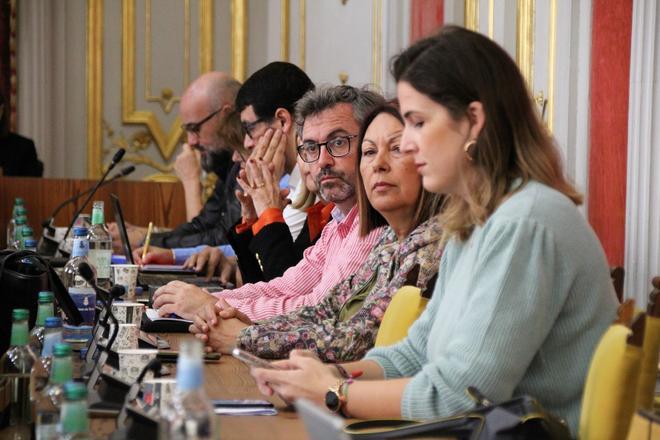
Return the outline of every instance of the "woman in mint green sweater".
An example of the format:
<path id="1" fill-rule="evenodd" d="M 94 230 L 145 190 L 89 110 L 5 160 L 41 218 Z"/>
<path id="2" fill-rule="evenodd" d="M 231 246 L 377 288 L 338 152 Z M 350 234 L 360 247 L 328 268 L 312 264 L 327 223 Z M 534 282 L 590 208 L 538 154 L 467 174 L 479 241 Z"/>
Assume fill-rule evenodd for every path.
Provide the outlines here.
<path id="1" fill-rule="evenodd" d="M 287 371 L 253 369 L 253 374 L 264 393 L 276 392 L 289 401 L 302 396 L 324 404 L 327 393 L 332 408 L 357 418 L 402 417 L 419 419 L 442 417 L 470 409 L 475 406 L 464 391 L 472 385 L 496 403 L 525 393 L 537 397 L 546 409 L 566 419 L 574 434 L 577 430 L 582 391 L 593 350 L 607 327 L 615 319 L 616 303 L 604 253 L 594 233 L 576 207 L 582 198 L 565 178 L 554 142 L 538 117 L 523 78 L 512 59 L 497 44 L 479 34 L 457 27 L 446 27 L 437 35 L 418 42 L 399 55 L 392 66 L 405 125 L 401 148 L 413 153 L 426 190 L 447 195 L 441 221 L 447 241 L 434 294 L 426 309 L 400 344 L 372 349 L 362 361 L 343 364 L 343 368 L 322 364 L 306 352 L 293 352 L 288 360 L 279 362 Z M 342 374 L 364 373 L 356 382 L 342 380 Z"/>

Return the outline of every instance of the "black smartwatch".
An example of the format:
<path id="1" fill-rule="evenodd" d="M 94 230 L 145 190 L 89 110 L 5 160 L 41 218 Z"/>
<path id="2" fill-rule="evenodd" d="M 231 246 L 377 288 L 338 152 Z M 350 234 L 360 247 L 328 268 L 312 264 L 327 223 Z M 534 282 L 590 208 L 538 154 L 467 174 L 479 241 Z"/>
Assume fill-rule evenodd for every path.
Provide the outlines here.
<path id="1" fill-rule="evenodd" d="M 325 395 L 325 404 L 328 409 L 334 413 L 339 413 L 344 403 L 344 398 L 341 394 L 340 390 L 343 384 L 343 381 L 337 384 L 337 385 L 329 387 L 329 388 Z"/>

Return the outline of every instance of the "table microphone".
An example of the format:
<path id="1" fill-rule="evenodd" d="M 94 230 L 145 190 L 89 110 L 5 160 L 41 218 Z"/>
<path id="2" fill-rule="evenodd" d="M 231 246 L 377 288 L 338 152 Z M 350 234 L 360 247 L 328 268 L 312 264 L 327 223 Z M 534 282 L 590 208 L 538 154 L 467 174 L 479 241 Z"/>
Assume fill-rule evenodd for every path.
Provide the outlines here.
<path id="1" fill-rule="evenodd" d="M 75 222 L 78 216 L 89 202 L 96 192 L 106 179 L 111 170 L 115 167 L 117 163 L 121 161 L 126 152 L 125 148 L 120 148 L 114 155 L 111 162 L 103 175 L 100 180 L 99 180 L 83 203 L 74 215 L 66 232 L 64 235 L 64 241 L 65 241 Z"/>

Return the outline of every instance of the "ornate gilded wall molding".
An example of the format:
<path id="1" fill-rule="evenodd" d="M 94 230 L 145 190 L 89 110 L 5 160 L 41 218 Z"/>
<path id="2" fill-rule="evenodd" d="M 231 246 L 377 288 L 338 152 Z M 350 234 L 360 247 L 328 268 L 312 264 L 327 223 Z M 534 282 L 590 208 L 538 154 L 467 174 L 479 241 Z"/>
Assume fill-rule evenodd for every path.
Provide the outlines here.
<path id="1" fill-rule="evenodd" d="M 372 5 L 372 83 L 379 88 L 381 87 L 382 56 L 382 0 L 373 0 Z"/>
<path id="2" fill-rule="evenodd" d="M 136 108 L 136 82 L 135 63 L 136 51 L 135 11 L 136 0 L 122 0 L 122 19 L 121 112 L 122 122 L 128 124 L 140 124 L 146 126 L 160 155 L 166 162 L 170 160 L 183 133 L 178 116 L 165 132 L 154 112 Z M 102 164 L 104 156 L 103 143 L 103 78 L 104 0 L 87 0 L 87 39 L 86 43 L 87 63 L 87 175 L 91 178 L 99 177 L 102 171 Z M 231 0 L 232 44 L 231 48 L 232 70 L 238 79 L 243 79 L 246 70 L 247 26 L 247 0 Z M 214 0 L 198 0 L 199 20 L 199 72 L 206 72 L 213 69 L 214 7 Z M 152 94 L 149 73 L 151 65 L 149 56 L 148 68 L 145 72 L 145 91 L 146 101 L 158 101 L 166 113 L 171 110 L 179 98 L 170 87 L 164 87 L 160 92 L 160 96 Z M 184 21 L 184 73 L 189 83 L 191 72 L 191 28 L 190 0 L 185 0 L 183 17 Z M 160 171 L 170 172 L 170 164 L 160 165 L 150 159 L 136 158 L 129 154 L 123 160 L 145 165 Z M 150 37 L 150 16 L 145 24 L 145 36 Z M 145 55 L 150 55 L 149 37 L 145 39 Z M 151 0 L 143 0 L 147 7 L 145 13 L 149 15 Z"/>
<path id="3" fill-rule="evenodd" d="M 89 178 L 97 178 L 101 176 L 102 158 L 102 134 L 103 80 L 103 0 L 87 0 L 87 39 L 86 43 L 87 59 L 87 140 L 88 147 L 87 162 L 87 173 Z"/>
<path id="4" fill-rule="evenodd" d="M 247 0 L 231 0 L 231 7 L 232 37 L 232 73 L 235 79 L 242 81 L 246 79 L 247 63 L 248 29 L 248 7 Z"/>
<path id="5" fill-rule="evenodd" d="M 557 7 L 556 0 L 550 0 L 550 20 L 549 43 L 548 66 L 548 104 L 547 115 L 546 122 L 551 133 L 554 129 L 554 109 L 555 81 L 556 59 L 556 47 L 557 39 L 556 35 L 557 29 Z"/>
<path id="6" fill-rule="evenodd" d="M 289 62 L 289 46 L 290 18 L 290 0 L 280 0 L 280 60 Z"/>
<path id="7" fill-rule="evenodd" d="M 299 67 L 303 70 L 305 70 L 306 56 L 306 0 L 299 0 Z"/>
<path id="8" fill-rule="evenodd" d="M 464 7 L 464 19 L 465 27 L 471 30 L 475 31 L 479 31 L 479 0 L 465 0 Z"/>
<path id="9" fill-rule="evenodd" d="M 535 0 L 518 0 L 517 5 L 517 14 L 516 61 L 523 75 L 527 82 L 530 91 L 532 91 L 534 86 L 533 77 L 534 49 L 534 32 L 535 10 Z"/>

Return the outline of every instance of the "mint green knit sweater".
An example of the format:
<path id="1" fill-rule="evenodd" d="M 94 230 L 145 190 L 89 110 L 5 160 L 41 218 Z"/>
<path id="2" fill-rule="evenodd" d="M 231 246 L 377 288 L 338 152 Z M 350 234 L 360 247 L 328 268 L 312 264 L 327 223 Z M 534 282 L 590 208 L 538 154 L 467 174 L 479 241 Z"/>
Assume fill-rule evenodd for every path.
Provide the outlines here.
<path id="1" fill-rule="evenodd" d="M 366 357 L 381 364 L 387 378 L 412 377 L 403 394 L 401 405 L 402 416 L 409 418 L 434 418 L 446 416 L 472 408 L 473 403 L 464 391 L 471 384 L 496 403 L 525 393 L 538 398 L 545 409 L 566 419 L 574 434 L 577 430 L 582 392 L 592 353 L 600 337 L 615 317 L 617 304 L 603 251 L 595 234 L 572 202 L 562 194 L 537 182 L 530 182 L 500 206 L 482 227 L 478 227 L 466 242 L 450 241 L 445 249 L 434 294 L 425 311 L 412 326 L 406 339 L 394 346 L 372 349 Z"/>

